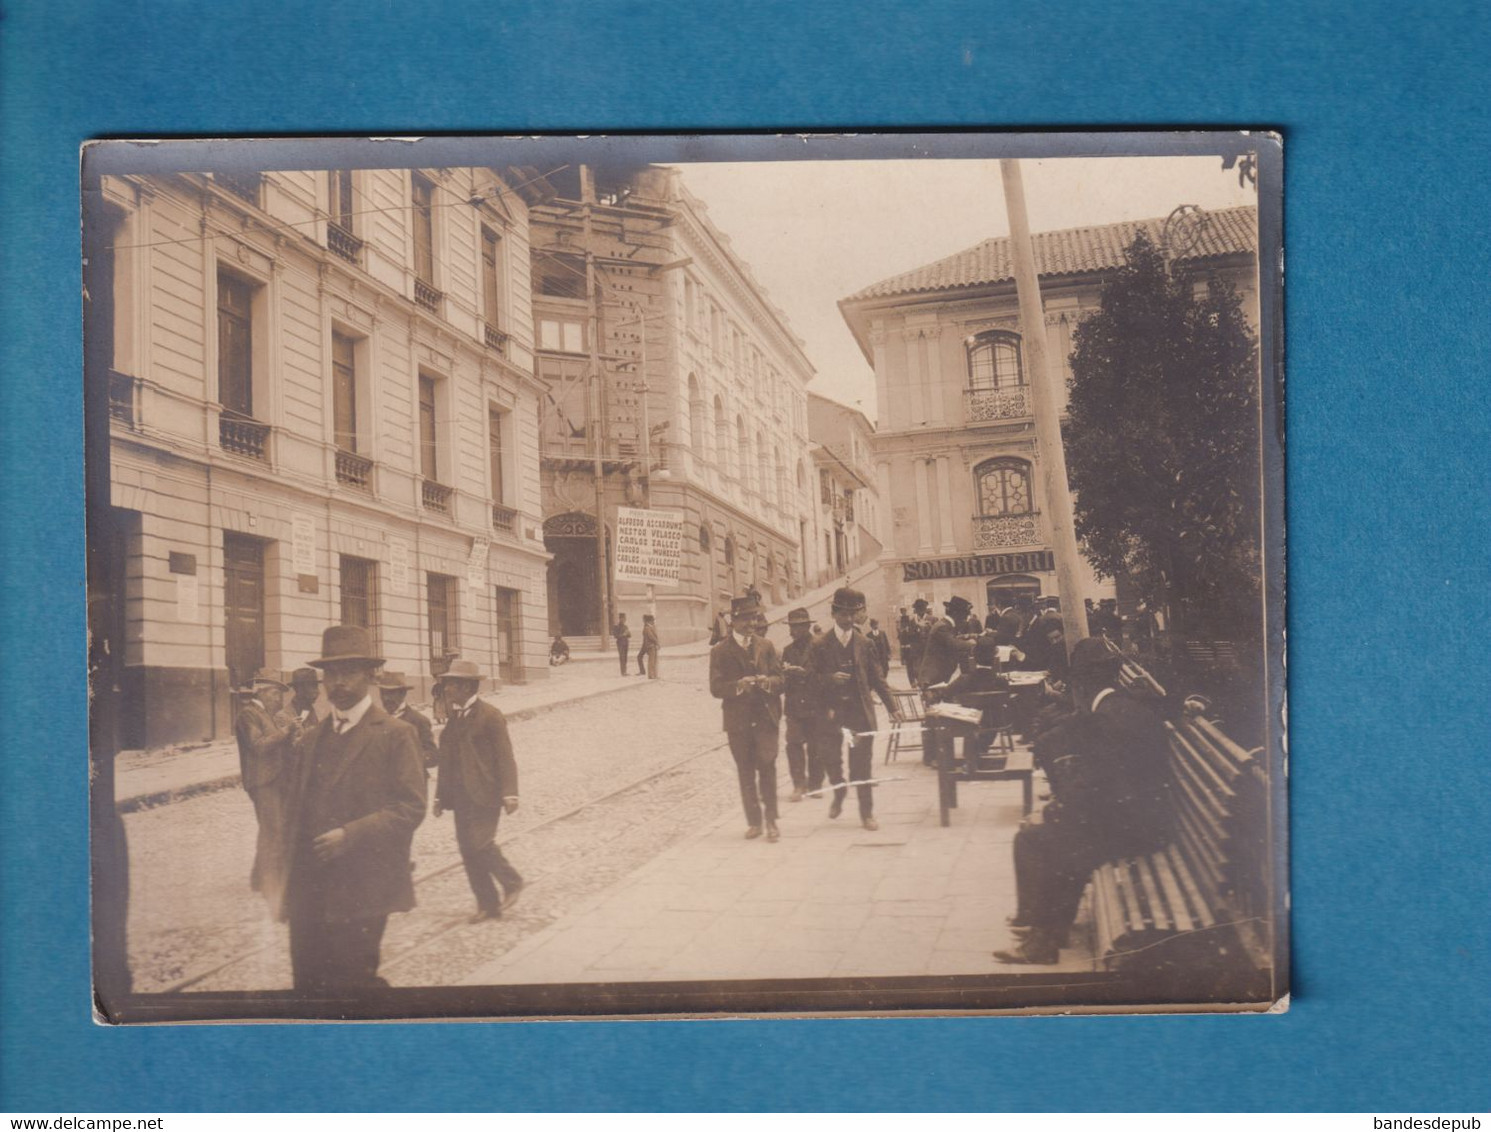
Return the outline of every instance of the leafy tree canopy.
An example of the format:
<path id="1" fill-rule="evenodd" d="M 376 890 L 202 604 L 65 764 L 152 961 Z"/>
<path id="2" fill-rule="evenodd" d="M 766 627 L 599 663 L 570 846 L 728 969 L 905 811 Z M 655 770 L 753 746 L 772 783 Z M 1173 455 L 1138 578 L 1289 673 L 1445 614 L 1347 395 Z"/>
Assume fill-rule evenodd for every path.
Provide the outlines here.
<path id="1" fill-rule="evenodd" d="M 1111 577 L 1125 570 L 1149 600 L 1168 604 L 1177 629 L 1252 640 L 1261 633 L 1259 528 L 1258 347 L 1235 291 L 1219 280 L 1210 278 L 1204 294 L 1197 294 L 1193 279 L 1170 277 L 1159 250 L 1142 232 L 1126 251 L 1126 264 L 1102 289 L 1101 308 L 1076 328 L 1065 443 L 1070 483 L 1076 497 L 1075 526 L 1084 553 L 1100 574 Z"/>

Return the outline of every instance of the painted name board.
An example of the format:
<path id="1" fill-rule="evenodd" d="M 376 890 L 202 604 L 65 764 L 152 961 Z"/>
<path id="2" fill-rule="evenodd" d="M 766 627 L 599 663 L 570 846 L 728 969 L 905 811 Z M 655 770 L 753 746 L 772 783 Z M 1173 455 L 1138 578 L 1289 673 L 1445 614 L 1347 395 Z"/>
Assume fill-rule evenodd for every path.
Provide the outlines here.
<path id="1" fill-rule="evenodd" d="M 683 532 L 683 514 L 675 510 L 618 508 L 616 525 L 615 564 L 616 581 L 634 581 L 652 585 L 677 586 L 679 582 Z"/>
<path id="2" fill-rule="evenodd" d="M 1016 573 L 1047 572 L 1054 570 L 1054 555 L 1050 550 L 1006 554 L 978 555 L 947 559 L 909 561 L 903 563 L 903 582 L 956 578 L 991 576 Z"/>

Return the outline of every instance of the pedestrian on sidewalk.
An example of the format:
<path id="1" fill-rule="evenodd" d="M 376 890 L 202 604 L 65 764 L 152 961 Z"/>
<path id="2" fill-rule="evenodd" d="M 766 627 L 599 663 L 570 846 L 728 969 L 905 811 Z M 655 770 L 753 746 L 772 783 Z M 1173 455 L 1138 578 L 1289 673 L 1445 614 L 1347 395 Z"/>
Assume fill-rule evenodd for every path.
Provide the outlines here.
<path id="1" fill-rule="evenodd" d="M 272 908 L 278 907 L 283 891 L 285 868 L 281 850 L 294 760 L 294 745 L 301 735 L 301 726 L 283 706 L 288 687 L 266 669 L 254 675 L 250 691 L 235 720 L 234 727 L 240 758 L 241 782 L 253 805 L 258 828 L 256 848 L 249 881 L 253 891 L 261 893 Z"/>
<path id="2" fill-rule="evenodd" d="M 789 611 L 787 622 L 791 639 L 780 654 L 785 684 L 784 713 L 786 721 L 785 744 L 788 765 L 793 787 L 789 800 L 800 803 L 805 792 L 820 789 L 824 779 L 824 771 L 818 756 L 819 741 L 815 732 L 822 722 L 823 710 L 815 678 L 809 669 L 808 657 L 814 640 L 812 619 L 805 607 Z"/>
<path id="3" fill-rule="evenodd" d="M 408 724 L 415 729 L 423 764 L 428 769 L 436 765 L 438 758 L 438 749 L 434 739 L 431 721 L 406 703 L 407 692 L 412 688 L 402 673 L 386 671 L 380 674 L 377 684 L 383 709 L 392 717 Z"/>
<path id="4" fill-rule="evenodd" d="M 293 694 L 288 710 L 293 714 L 303 730 L 308 730 L 319 721 L 316 705 L 320 692 L 320 677 L 316 670 L 310 667 L 300 667 L 292 673 L 290 684 Z"/>
<path id="5" fill-rule="evenodd" d="M 842 771 L 844 732 L 850 731 L 849 776 L 856 783 L 858 805 L 862 826 L 871 832 L 879 828 L 873 816 L 873 787 L 866 782 L 872 777 L 875 715 L 872 693 L 880 698 L 893 721 L 901 717 L 881 669 L 878 653 L 859 628 L 866 620 L 865 598 L 861 592 L 844 586 L 835 592 L 830 609 L 836 628 L 813 642 L 809 666 L 823 692 L 824 719 L 820 731 L 820 759 L 829 781 L 835 785 L 829 816 L 836 819 L 841 813 L 847 792 Z"/>
<path id="6" fill-rule="evenodd" d="M 383 659 L 375 656 L 367 629 L 339 624 L 323 631 L 322 657 L 309 663 L 321 670 L 332 713 L 307 734 L 299 749 L 284 838 L 288 871 L 282 915 L 288 919 L 294 987 L 299 991 L 353 993 L 387 985 L 377 974 L 388 915 L 415 907 L 410 855 L 413 834 L 426 812 L 426 784 L 414 728 L 391 718 L 373 698 L 372 688 Z"/>
<path id="7" fill-rule="evenodd" d="M 439 741 L 439 765 L 433 814 L 438 819 L 447 809 L 453 812 L 458 849 L 478 908 L 469 920 L 473 923 L 498 918 L 516 902 L 525 883 L 494 840 L 502 813 L 513 814 L 519 808 L 518 774 L 504 713 L 478 696 L 483 675 L 474 661 L 453 660 L 438 689 L 447 701 L 448 721 Z"/>
<path id="8" fill-rule="evenodd" d="M 710 650 L 710 689 L 712 695 L 722 701 L 723 725 L 737 769 L 743 807 L 748 824 L 746 839 L 761 838 L 764 829 L 768 842 L 779 840 L 775 758 L 777 754 L 783 681 L 781 666 L 774 646 L 759 633 L 765 623 L 759 604 L 748 597 L 732 599 L 730 635 Z"/>
<path id="9" fill-rule="evenodd" d="M 620 613 L 616 624 L 611 631 L 615 640 L 619 658 L 620 668 L 620 674 L 624 676 L 628 674 L 628 657 L 630 646 L 631 631 L 626 622 L 626 613 Z"/>
<path id="10" fill-rule="evenodd" d="M 644 615 L 642 645 L 638 655 L 639 668 L 648 675 L 649 679 L 657 679 L 659 675 L 658 665 L 660 641 L 655 622 L 655 616 L 649 613 Z"/>
<path id="11" fill-rule="evenodd" d="M 882 675 L 888 676 L 890 661 L 890 645 L 888 635 L 880 628 L 878 620 L 870 619 L 869 628 L 865 635 L 870 640 L 874 647 L 881 664 Z"/>

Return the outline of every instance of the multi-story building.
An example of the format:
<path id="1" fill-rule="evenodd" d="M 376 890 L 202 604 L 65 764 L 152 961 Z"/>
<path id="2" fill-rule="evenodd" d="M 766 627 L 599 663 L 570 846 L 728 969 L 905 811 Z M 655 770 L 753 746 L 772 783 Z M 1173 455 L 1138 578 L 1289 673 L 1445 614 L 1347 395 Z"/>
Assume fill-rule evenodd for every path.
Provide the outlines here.
<path id="1" fill-rule="evenodd" d="M 455 652 L 512 681 L 547 674 L 545 593 L 538 465 L 539 388 L 533 376 L 527 204 L 520 189 L 491 169 L 287 171 L 104 177 L 93 217 L 96 249 L 112 270 L 95 271 L 89 311 L 96 347 L 90 381 L 108 374 L 111 552 L 97 592 L 116 593 L 123 742 L 128 747 L 230 734 L 230 693 L 262 665 L 285 673 L 318 654 L 321 630 L 334 622 L 366 625 L 390 669 L 403 670 L 423 695 L 436 668 Z"/>
<path id="2" fill-rule="evenodd" d="M 919 595 L 939 602 L 958 592 L 982 611 L 996 595 L 1007 598 L 1021 592 L 1057 594 L 1056 577 L 1047 521 L 1041 514 L 1040 461 L 1008 239 L 998 238 L 868 287 L 840 302 L 840 309 L 876 374 L 879 417 L 873 443 L 882 514 L 884 582 L 891 606 L 909 605 Z M 1044 307 L 1049 356 L 1060 366 L 1060 406 L 1064 412 L 1074 331 L 1084 315 L 1098 308 L 1103 280 L 1124 262 L 1124 251 L 1141 228 L 1161 245 L 1163 219 L 1039 233 L 1032 240 Z M 1206 275 L 1213 272 L 1236 288 L 1257 327 L 1257 213 L 1252 206 L 1213 211 L 1194 243 L 1172 261 L 1172 269 L 1204 288 Z M 1096 580 L 1084 560 L 1084 598 L 1114 595 L 1115 580 Z"/>
<path id="3" fill-rule="evenodd" d="M 873 426 L 861 411 L 814 393 L 809 393 L 809 433 L 813 444 L 812 452 L 818 484 L 816 540 L 822 552 L 822 566 L 813 581 L 814 586 L 824 585 L 875 559 L 882 549 L 878 537 L 878 491 L 872 459 Z"/>
<path id="4" fill-rule="evenodd" d="M 675 170 L 650 166 L 619 169 L 580 167 L 540 183 L 548 199 L 531 209 L 538 374 L 548 386 L 542 430 L 544 540 L 551 553 L 549 600 L 551 630 L 573 637 L 599 637 L 623 611 L 633 625 L 654 609 L 664 644 L 693 639 L 707 633 L 712 613 L 754 583 L 769 602 L 796 596 L 817 570 L 806 386 L 814 373 L 799 340 Z M 611 548 L 618 506 L 681 511 L 683 531 L 679 585 L 655 587 L 615 580 Z"/>

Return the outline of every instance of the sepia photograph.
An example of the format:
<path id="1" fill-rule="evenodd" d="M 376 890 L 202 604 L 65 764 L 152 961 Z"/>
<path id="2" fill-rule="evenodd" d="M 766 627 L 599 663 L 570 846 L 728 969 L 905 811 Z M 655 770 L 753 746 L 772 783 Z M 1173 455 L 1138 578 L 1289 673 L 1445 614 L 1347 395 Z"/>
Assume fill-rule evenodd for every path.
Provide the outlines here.
<path id="1" fill-rule="evenodd" d="M 94 141 L 81 156 L 94 1010 L 100 1023 L 1284 1010 L 1288 1007 L 1280 140 L 1270 133 L 1144 133 Z"/>

